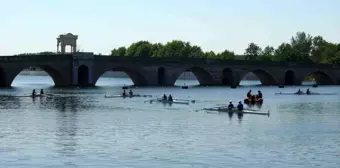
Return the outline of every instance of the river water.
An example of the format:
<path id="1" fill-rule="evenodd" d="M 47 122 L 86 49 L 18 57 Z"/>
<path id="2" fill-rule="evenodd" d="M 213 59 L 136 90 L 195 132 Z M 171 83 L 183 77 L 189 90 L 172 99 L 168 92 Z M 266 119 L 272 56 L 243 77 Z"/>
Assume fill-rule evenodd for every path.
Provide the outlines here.
<path id="1" fill-rule="evenodd" d="M 169 105 L 145 103 L 149 98 L 104 99 L 104 95 L 120 94 L 122 85 L 131 83 L 130 79 L 101 78 L 96 88 L 74 88 L 64 89 L 50 87 L 54 84 L 50 77 L 36 76 L 18 76 L 13 84 L 13 88 L 0 90 L 1 94 L 21 95 L 30 93 L 33 88 L 37 89 L 44 88 L 46 93 L 56 93 L 54 97 L 38 98 L 0 98 L 0 167 L 30 167 L 34 168 L 45 167 L 91 167 L 98 168 L 114 167 L 159 168 L 174 167 L 182 168 L 193 167 L 198 168 L 253 167 L 264 168 L 311 167 L 340 168 L 340 100 L 338 95 L 328 96 L 276 96 L 274 92 L 294 92 L 299 88 L 293 87 L 288 87 L 281 89 L 277 87 L 265 87 L 245 86 L 234 89 L 223 87 L 194 87 L 184 90 L 179 87 L 155 88 L 150 87 L 133 89 L 135 93 L 144 94 L 151 94 L 155 97 L 171 93 L 174 98 L 191 99 L 197 100 L 196 104 L 184 105 Z M 209 113 L 196 110 L 207 107 L 211 107 L 231 101 L 236 102 L 242 100 L 249 89 L 256 91 L 261 88 L 264 96 L 264 104 L 253 108 L 258 108 L 262 111 L 270 111 L 270 116 L 246 115 L 240 116 L 230 116 L 224 113 Z M 311 89 L 316 92 L 339 92 L 340 87 L 320 87 Z M 180 81 L 176 84 L 195 84 L 196 81 Z"/>

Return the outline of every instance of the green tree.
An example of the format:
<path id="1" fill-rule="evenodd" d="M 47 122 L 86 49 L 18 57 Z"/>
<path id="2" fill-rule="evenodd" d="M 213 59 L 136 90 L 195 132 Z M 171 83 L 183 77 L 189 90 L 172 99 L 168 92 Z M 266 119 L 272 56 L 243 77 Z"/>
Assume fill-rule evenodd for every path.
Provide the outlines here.
<path id="1" fill-rule="evenodd" d="M 268 61 L 273 60 L 273 57 L 275 53 L 275 49 L 274 48 L 270 46 L 266 46 L 259 57 L 258 58 L 259 60 L 263 60 Z"/>
<path id="2" fill-rule="evenodd" d="M 154 43 L 156 44 L 152 44 L 151 51 L 151 57 L 163 57 L 164 55 L 164 45 L 160 43 Z"/>
<path id="3" fill-rule="evenodd" d="M 140 57 L 147 57 L 151 56 L 151 52 L 152 44 L 150 42 L 146 41 L 138 41 L 140 42 L 133 43 L 127 50 L 125 54 L 125 56 Z"/>
<path id="4" fill-rule="evenodd" d="M 167 43 L 164 47 L 164 56 L 167 57 L 187 57 L 189 52 L 188 49 L 185 49 L 186 46 L 191 44 L 187 44 L 182 41 L 177 40 L 173 40 L 173 41 Z"/>
<path id="5" fill-rule="evenodd" d="M 235 53 L 231 51 L 227 50 L 224 51 L 216 55 L 217 58 L 219 59 L 223 59 L 234 60 L 235 58 Z"/>
<path id="6" fill-rule="evenodd" d="M 202 58 L 204 54 L 201 48 L 200 47 L 195 45 L 196 46 L 188 46 L 190 47 L 190 51 L 189 52 L 188 57 L 193 58 Z"/>
<path id="7" fill-rule="evenodd" d="M 126 50 L 126 48 L 124 47 L 118 47 L 120 48 L 111 50 L 111 55 L 114 56 L 125 56 Z"/>
<path id="8" fill-rule="evenodd" d="M 296 61 L 306 61 L 310 60 L 311 51 L 313 42 L 313 37 L 308 34 L 307 34 L 304 32 L 297 32 L 296 36 L 291 38 L 291 45 L 292 47 L 295 51 L 298 57 Z"/>
<path id="9" fill-rule="evenodd" d="M 338 63 L 338 57 L 337 57 L 340 50 L 340 49 L 339 49 L 337 44 L 330 43 L 326 43 L 328 44 L 324 45 L 324 49 L 322 53 L 322 58 L 323 56 L 324 60 L 322 63 Z"/>
<path id="10" fill-rule="evenodd" d="M 203 58 L 212 59 L 216 59 L 217 56 L 216 55 L 213 51 L 208 51 L 210 52 L 205 52 L 203 56 Z"/>
<path id="11" fill-rule="evenodd" d="M 311 57 L 314 62 L 327 62 L 326 59 L 324 52 L 325 52 L 327 45 L 327 41 L 324 40 L 323 37 L 319 36 L 317 36 L 313 38 L 313 43 L 311 53 Z"/>
<path id="12" fill-rule="evenodd" d="M 262 50 L 258 45 L 254 43 L 250 43 L 248 46 L 248 47 L 245 52 L 246 60 L 253 60 L 257 59 L 257 57 L 261 54 Z"/>
<path id="13" fill-rule="evenodd" d="M 295 51 L 290 44 L 286 43 L 282 43 L 275 51 L 275 55 L 273 59 L 273 60 L 278 61 L 292 61 L 296 60 L 296 53 Z"/>

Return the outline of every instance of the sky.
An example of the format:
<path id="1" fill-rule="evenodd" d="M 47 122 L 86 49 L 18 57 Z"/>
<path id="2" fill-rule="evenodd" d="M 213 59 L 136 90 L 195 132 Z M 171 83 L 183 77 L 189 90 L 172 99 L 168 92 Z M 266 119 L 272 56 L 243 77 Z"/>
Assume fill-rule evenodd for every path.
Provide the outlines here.
<path id="1" fill-rule="evenodd" d="M 81 51 L 99 53 L 104 55 L 109 54 L 112 49 L 122 46 L 128 46 L 134 42 L 142 40 L 165 43 L 172 40 L 179 40 L 188 41 L 192 44 L 200 46 L 205 51 L 211 51 L 220 52 L 226 49 L 233 51 L 237 54 L 243 54 L 249 43 L 253 42 L 262 47 L 269 45 L 276 47 L 283 42 L 288 42 L 298 31 L 303 31 L 314 36 L 321 35 L 329 42 L 340 42 L 340 0 L 215 0 L 0 0 L 0 55 L 12 55 L 22 53 L 31 53 L 47 51 L 57 52 L 57 35 L 71 33 L 78 35 L 78 47 Z"/>

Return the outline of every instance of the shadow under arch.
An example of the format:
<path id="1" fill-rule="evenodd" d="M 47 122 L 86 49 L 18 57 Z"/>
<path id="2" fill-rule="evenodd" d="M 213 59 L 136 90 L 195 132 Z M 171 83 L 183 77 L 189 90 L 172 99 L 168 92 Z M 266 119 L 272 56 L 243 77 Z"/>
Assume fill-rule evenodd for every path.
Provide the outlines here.
<path id="1" fill-rule="evenodd" d="M 87 66 L 83 65 L 82 65 L 78 67 L 78 85 L 83 86 L 88 86 L 89 84 L 89 68 Z"/>
<path id="2" fill-rule="evenodd" d="M 293 70 L 289 70 L 285 72 L 285 80 L 284 84 L 287 85 L 294 85 L 296 84 L 295 80 L 296 82 L 296 76 L 294 71 Z"/>
<path id="3" fill-rule="evenodd" d="M 189 68 L 183 71 L 182 73 L 178 74 L 177 73 L 176 80 L 175 79 L 174 84 L 178 78 L 179 78 L 181 74 L 185 72 L 190 71 L 194 74 L 198 81 L 200 85 L 211 85 L 215 84 L 214 81 L 214 79 L 210 73 L 203 68 L 199 67 L 193 67 Z"/>
<path id="4" fill-rule="evenodd" d="M 157 72 L 158 78 L 158 82 L 157 80 L 158 84 L 158 85 L 162 86 L 166 84 L 166 79 L 165 74 L 166 76 L 165 68 L 163 67 L 159 67 Z"/>
<path id="5" fill-rule="evenodd" d="M 316 71 L 315 71 L 309 74 L 308 76 L 310 75 L 314 77 L 315 81 L 318 85 L 334 85 L 335 83 L 335 82 L 332 78 L 331 76 L 324 72 L 319 70 L 318 70 Z"/>
<path id="6" fill-rule="evenodd" d="M 222 72 L 222 79 L 221 77 L 222 82 L 221 80 L 222 85 L 224 85 L 228 86 L 232 85 L 234 81 L 233 76 L 233 71 L 229 68 L 225 68 Z"/>
<path id="7" fill-rule="evenodd" d="M 63 85 L 63 77 L 59 71 L 49 66 L 41 65 L 30 65 L 32 66 L 23 67 L 20 69 L 19 69 L 12 73 L 12 75 L 9 79 L 9 86 L 11 86 L 14 80 L 19 74 L 21 72 L 26 69 L 30 68 L 31 67 L 37 67 L 41 69 L 47 73 L 52 79 L 54 83 L 55 86 L 59 86 Z"/>
<path id="8" fill-rule="evenodd" d="M 1 66 L 0 69 L 0 87 L 5 87 L 6 85 L 6 79 L 4 70 Z"/>
<path id="9" fill-rule="evenodd" d="M 251 71 L 260 81 L 262 85 L 268 86 L 269 85 L 278 85 L 278 80 L 270 73 L 264 70 L 260 69 L 256 69 L 252 71 Z M 240 78 L 242 79 L 245 77 Z M 241 82 L 240 80 L 239 83 Z"/>
<path id="10" fill-rule="evenodd" d="M 143 86 L 147 85 L 147 82 L 145 78 L 138 69 L 125 67 L 126 66 L 122 66 L 118 67 L 115 67 L 101 71 L 98 76 L 95 76 L 94 79 L 94 84 L 95 86 L 101 76 L 106 72 L 111 71 L 116 71 L 125 72 L 130 78 L 135 86 Z"/>

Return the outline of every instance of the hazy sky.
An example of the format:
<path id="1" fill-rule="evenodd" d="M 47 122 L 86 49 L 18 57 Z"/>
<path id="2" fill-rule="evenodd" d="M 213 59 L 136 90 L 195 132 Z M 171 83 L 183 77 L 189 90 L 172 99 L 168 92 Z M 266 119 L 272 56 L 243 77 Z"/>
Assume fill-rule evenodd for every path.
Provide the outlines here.
<path id="1" fill-rule="evenodd" d="M 128 45 L 135 41 L 146 40 L 153 42 L 165 42 L 177 39 L 187 41 L 200 46 L 206 51 L 211 50 L 219 52 L 227 48 L 241 55 L 250 42 L 258 43 L 261 47 L 268 45 L 276 47 L 284 41 L 288 42 L 297 31 L 304 31 L 314 36 L 321 35 L 327 40 L 334 42 L 340 42 L 340 0 L 215 0 L 0 0 L 0 55 L 10 55 L 20 53 L 48 51 L 56 51 L 56 37 L 61 34 L 70 32 L 79 35 L 78 45 L 83 51 L 108 54 L 112 48 Z"/>

